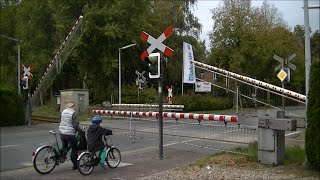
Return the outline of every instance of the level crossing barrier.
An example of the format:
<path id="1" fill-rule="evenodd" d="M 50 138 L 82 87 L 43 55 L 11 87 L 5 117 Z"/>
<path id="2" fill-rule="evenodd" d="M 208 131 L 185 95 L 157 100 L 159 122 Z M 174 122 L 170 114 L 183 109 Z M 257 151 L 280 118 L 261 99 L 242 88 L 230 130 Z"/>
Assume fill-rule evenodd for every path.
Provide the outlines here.
<path id="1" fill-rule="evenodd" d="M 137 109 L 144 111 L 142 110 L 154 110 L 159 108 L 159 105 L 155 104 L 112 104 L 111 107 L 112 108 L 121 108 L 121 110 L 128 110 L 135 111 Z M 170 105 L 164 104 L 162 108 L 168 111 L 183 111 L 184 107 L 184 105 Z M 115 109 L 111 109 L 113 110 Z M 118 110 L 120 109 L 116 109 Z"/>
<path id="2" fill-rule="evenodd" d="M 163 118 L 167 118 L 186 119 L 192 119 L 200 121 L 203 120 L 215 121 L 230 122 L 235 122 L 239 121 L 237 116 L 229 115 L 225 115 L 205 114 L 185 113 L 165 112 L 163 112 Z M 148 112 L 128 111 L 124 111 L 104 110 L 92 110 L 93 115 L 94 114 L 105 115 L 112 115 L 129 116 L 133 116 L 152 117 L 157 117 L 159 116 L 159 112 Z"/>

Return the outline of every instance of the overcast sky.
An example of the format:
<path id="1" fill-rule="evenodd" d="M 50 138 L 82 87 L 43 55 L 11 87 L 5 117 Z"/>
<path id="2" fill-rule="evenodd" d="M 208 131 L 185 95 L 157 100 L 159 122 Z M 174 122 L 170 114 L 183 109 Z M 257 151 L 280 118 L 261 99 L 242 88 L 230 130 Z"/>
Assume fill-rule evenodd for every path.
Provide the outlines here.
<path id="1" fill-rule="evenodd" d="M 269 0 L 269 3 L 274 5 L 282 15 L 283 18 L 287 23 L 292 30 L 296 24 L 304 25 L 304 11 L 302 7 L 304 6 L 303 0 Z M 212 29 L 213 24 L 212 15 L 210 12 L 210 10 L 218 6 L 219 3 L 222 3 L 222 1 L 216 0 L 198 0 L 197 5 L 195 8 L 195 14 L 198 18 L 203 27 L 202 28 L 202 32 L 200 36 L 201 40 L 206 40 L 207 50 L 209 47 L 209 41 L 208 34 Z M 319 23 L 320 9 L 309 9 L 309 24 L 311 28 L 312 32 L 319 30 Z M 252 0 L 252 6 L 261 6 L 263 1 L 261 0 Z M 319 0 L 309 0 L 309 5 L 319 5 Z"/>

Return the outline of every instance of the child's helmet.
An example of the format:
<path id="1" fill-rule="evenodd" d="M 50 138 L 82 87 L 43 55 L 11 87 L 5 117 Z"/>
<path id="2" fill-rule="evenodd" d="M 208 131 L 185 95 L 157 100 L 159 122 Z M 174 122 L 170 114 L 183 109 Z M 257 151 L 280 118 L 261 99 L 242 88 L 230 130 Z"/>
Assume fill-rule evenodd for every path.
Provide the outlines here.
<path id="1" fill-rule="evenodd" d="M 102 118 L 100 116 L 96 115 L 92 117 L 91 121 L 94 123 L 98 123 L 102 122 Z"/>

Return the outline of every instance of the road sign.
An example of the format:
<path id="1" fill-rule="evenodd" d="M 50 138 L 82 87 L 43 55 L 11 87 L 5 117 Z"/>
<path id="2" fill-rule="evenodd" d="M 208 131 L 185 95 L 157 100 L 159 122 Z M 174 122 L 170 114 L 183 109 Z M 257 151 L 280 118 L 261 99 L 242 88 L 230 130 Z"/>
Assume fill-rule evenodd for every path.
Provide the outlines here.
<path id="1" fill-rule="evenodd" d="M 139 76 L 136 78 L 136 85 L 137 85 L 139 89 L 143 89 L 143 88 L 146 84 L 147 83 L 146 78 L 142 75 L 146 72 L 144 71 L 141 73 L 139 73 L 136 69 L 135 73 Z"/>
<path id="2" fill-rule="evenodd" d="M 291 70 L 296 70 L 296 66 L 294 64 L 290 63 L 291 59 L 292 61 L 295 56 L 296 58 L 296 54 L 295 53 L 291 55 L 288 59 L 287 66 L 288 64 L 289 68 L 293 69 Z"/>
<path id="3" fill-rule="evenodd" d="M 287 73 L 282 69 L 281 69 L 277 76 L 281 81 L 282 83 L 283 81 L 287 76 Z"/>
<path id="4" fill-rule="evenodd" d="M 280 57 L 276 55 L 274 55 L 273 58 L 279 62 L 280 62 L 280 66 L 279 64 L 278 66 L 274 68 L 274 71 L 276 71 L 280 69 L 281 68 L 283 68 L 284 59 L 283 59 Z"/>
<path id="5" fill-rule="evenodd" d="M 296 56 L 295 52 L 294 54 L 293 54 L 286 59 L 284 59 L 276 55 L 273 56 L 274 59 L 280 62 L 280 66 L 279 64 L 278 66 L 274 68 L 274 71 L 276 71 L 280 69 L 286 73 L 287 81 L 290 82 L 290 69 L 295 70 L 296 70 L 296 66 L 293 64 L 289 62 L 292 61 Z M 282 81 L 284 81 L 280 79 L 283 79 L 279 77 L 279 75 L 282 76 L 284 75 L 283 72 L 281 74 L 281 70 L 278 74 L 278 78 Z"/>
<path id="6" fill-rule="evenodd" d="M 147 33 L 143 31 L 141 34 L 141 39 L 151 44 L 141 55 L 141 60 L 144 61 L 144 59 L 156 49 L 158 49 L 166 55 L 170 57 L 173 55 L 174 50 L 173 50 L 162 43 L 165 39 L 166 39 L 173 33 L 174 29 L 170 26 L 156 39 Z"/>
<path id="7" fill-rule="evenodd" d="M 32 79 L 33 76 L 30 71 L 31 71 L 32 67 L 32 65 L 31 65 L 27 68 L 22 64 L 21 66 L 22 72 L 20 77 L 21 79 L 26 76 L 30 79 Z"/>

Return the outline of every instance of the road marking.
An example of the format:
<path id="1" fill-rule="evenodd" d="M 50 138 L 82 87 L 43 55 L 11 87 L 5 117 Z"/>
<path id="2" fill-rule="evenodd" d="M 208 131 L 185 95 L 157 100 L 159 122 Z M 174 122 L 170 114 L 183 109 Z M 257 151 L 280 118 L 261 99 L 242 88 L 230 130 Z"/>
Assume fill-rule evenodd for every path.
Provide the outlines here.
<path id="1" fill-rule="evenodd" d="M 118 166 L 119 167 L 123 167 L 132 165 L 134 164 L 121 162 L 120 163 Z"/>
<path id="2" fill-rule="evenodd" d="M 5 146 L 0 146 L 0 148 L 3 148 L 14 147 L 18 145 L 3 145 Z"/>
<path id="3" fill-rule="evenodd" d="M 297 132 L 293 132 L 285 135 L 286 136 L 294 135 L 295 134 L 301 133 L 301 131 L 295 131 Z"/>
<path id="4" fill-rule="evenodd" d="M 33 166 L 33 164 L 29 162 L 22 162 L 24 163 L 20 163 L 20 165 L 25 166 Z"/>

